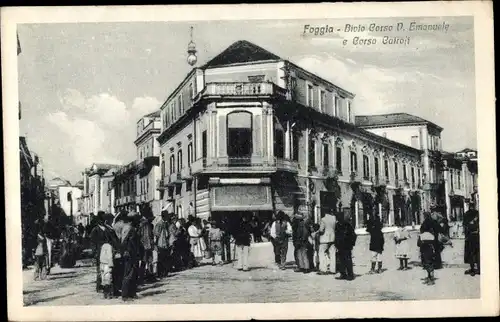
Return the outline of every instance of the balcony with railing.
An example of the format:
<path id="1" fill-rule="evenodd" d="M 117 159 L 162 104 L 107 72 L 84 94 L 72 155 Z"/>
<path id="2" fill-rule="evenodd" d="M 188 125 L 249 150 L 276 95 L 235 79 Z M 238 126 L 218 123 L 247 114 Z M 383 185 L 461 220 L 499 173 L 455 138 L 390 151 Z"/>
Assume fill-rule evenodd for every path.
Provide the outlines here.
<path id="1" fill-rule="evenodd" d="M 216 82 L 212 83 L 207 83 L 205 89 L 202 91 L 201 96 L 226 96 L 237 97 L 260 96 L 278 96 L 286 98 L 286 90 L 271 82 Z"/>
<path id="2" fill-rule="evenodd" d="M 169 180 L 170 185 L 181 184 L 182 184 L 182 181 L 181 172 L 175 172 L 171 174 L 170 173 Z"/>
<path id="3" fill-rule="evenodd" d="M 191 166 L 188 166 L 181 169 L 181 173 L 180 173 L 182 181 L 183 180 L 188 180 L 192 179 L 192 173 Z"/>
<path id="4" fill-rule="evenodd" d="M 203 172 L 204 173 L 244 172 L 251 173 L 260 173 L 265 172 L 272 173 L 278 171 L 287 171 L 297 173 L 299 167 L 297 162 L 291 160 L 271 157 L 263 157 L 253 156 L 251 157 L 222 157 L 211 159 L 202 158 L 197 160 L 191 164 L 190 174 L 192 175 Z"/>

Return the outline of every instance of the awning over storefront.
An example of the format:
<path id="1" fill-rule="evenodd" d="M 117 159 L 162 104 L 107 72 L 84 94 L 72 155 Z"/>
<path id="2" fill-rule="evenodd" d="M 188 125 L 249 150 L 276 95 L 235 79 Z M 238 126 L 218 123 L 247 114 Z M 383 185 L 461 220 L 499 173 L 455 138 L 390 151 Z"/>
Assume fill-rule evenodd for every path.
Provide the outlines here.
<path id="1" fill-rule="evenodd" d="M 271 190 L 269 186 L 263 185 L 227 185 L 225 186 L 215 186 L 210 189 L 210 195 L 211 211 L 266 211 L 273 210 Z"/>

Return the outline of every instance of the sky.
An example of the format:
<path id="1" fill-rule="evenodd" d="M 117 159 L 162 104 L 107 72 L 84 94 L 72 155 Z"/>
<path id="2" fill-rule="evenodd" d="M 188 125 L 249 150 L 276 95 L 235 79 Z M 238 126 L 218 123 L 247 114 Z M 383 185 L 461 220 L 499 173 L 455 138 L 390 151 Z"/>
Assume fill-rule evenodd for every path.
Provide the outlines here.
<path id="1" fill-rule="evenodd" d="M 19 134 L 26 136 L 30 149 L 39 155 L 47 178 L 61 177 L 74 183 L 81 179 L 81 172 L 95 162 L 125 164 L 135 159 L 136 153 L 134 142 L 137 122 L 141 116 L 158 109 L 171 92 L 184 78 L 191 69 L 186 61 L 191 25 L 198 53 L 198 67 L 238 40 L 247 40 L 289 60 L 355 94 L 354 107 L 356 115 L 363 115 L 404 112 L 422 117 L 443 127 L 442 144 L 445 151 L 457 151 L 465 147 L 477 148 L 475 102 L 474 45 L 473 18 L 469 17 L 302 20 L 166 22 L 21 24 L 17 26 L 22 51 L 18 58 L 19 98 L 23 108 Z M 396 31 L 396 24 L 401 21 L 407 29 L 412 21 L 423 24 L 448 24 L 448 31 Z M 410 37 L 409 44 L 386 45 L 382 43 L 384 36 Z M 324 34 L 304 33 L 305 24 L 312 26 L 334 27 Z M 368 30 L 371 23 L 394 26 L 393 31 L 377 32 Z M 353 45 L 354 37 L 377 40 L 375 45 Z M 345 24 L 366 26 L 364 31 L 345 32 Z"/>

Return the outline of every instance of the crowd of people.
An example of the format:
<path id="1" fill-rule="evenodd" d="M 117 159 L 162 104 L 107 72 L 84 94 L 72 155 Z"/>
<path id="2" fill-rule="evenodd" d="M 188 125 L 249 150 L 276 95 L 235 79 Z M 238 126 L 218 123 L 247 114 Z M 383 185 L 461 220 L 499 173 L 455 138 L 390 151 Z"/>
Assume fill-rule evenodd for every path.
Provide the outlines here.
<path id="1" fill-rule="evenodd" d="M 316 224 L 307 215 L 295 214 L 290 217 L 282 211 L 277 212 L 269 222 L 262 223 L 256 217 L 242 216 L 230 222 L 201 219 L 197 217 L 179 218 L 172 211 L 164 210 L 159 217 L 149 217 L 134 211 L 121 211 L 115 216 L 99 211 L 91 228 L 67 226 L 62 232 L 59 262 L 61 267 L 73 267 L 87 236 L 93 248 L 93 256 L 96 267 L 96 292 L 103 292 L 105 299 L 121 296 L 124 301 L 130 301 L 137 297 L 137 287 L 144 283 L 167 277 L 170 273 L 199 266 L 204 259 L 213 265 L 222 265 L 237 257 L 236 270 L 249 271 L 249 256 L 251 244 L 269 240 L 273 246 L 275 263 L 278 269 L 286 270 L 288 247 L 291 240 L 294 249 L 295 271 L 306 274 L 316 271 L 318 275 L 339 275 L 335 278 L 352 281 L 354 277 L 352 251 L 358 238 L 350 219 L 342 213 L 333 211 L 326 212 Z M 419 248 L 422 266 L 427 273 L 424 283 L 432 286 L 435 282 L 434 271 L 443 267 L 441 253 L 446 245 L 452 246 L 446 218 L 435 212 L 426 212 L 416 239 L 411 237 L 410 230 L 399 221 L 391 239 L 395 244 L 395 256 L 399 261 L 399 270 L 408 270 L 411 257 L 411 243 L 415 242 Z M 473 276 L 480 273 L 479 256 L 479 215 L 472 205 L 464 217 L 465 239 L 465 261 L 471 266 L 465 273 Z M 383 256 L 385 241 L 382 223 L 378 213 L 367 217 L 366 230 L 370 236 L 369 249 L 371 253 L 369 274 L 379 274 L 383 272 Z M 52 267 L 51 240 L 40 226 L 38 234 L 38 243 L 35 253 L 35 278 L 43 279 Z"/>

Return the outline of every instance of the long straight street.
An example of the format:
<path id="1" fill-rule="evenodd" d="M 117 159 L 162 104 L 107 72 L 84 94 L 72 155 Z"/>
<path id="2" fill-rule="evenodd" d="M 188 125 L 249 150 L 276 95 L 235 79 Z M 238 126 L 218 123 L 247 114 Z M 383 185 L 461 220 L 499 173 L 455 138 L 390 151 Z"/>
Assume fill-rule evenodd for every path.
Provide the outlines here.
<path id="1" fill-rule="evenodd" d="M 416 234 L 412 233 L 412 257 L 409 264 L 414 267 L 408 271 L 398 271 L 398 262 L 394 255 L 394 243 L 391 239 L 393 234 L 385 234 L 385 250 L 383 256 L 385 270 L 382 274 L 368 275 L 370 255 L 368 249 L 369 237 L 365 235 L 359 237 L 353 253 L 356 279 L 350 282 L 335 279 L 332 275 L 320 276 L 315 273 L 305 274 L 293 272 L 293 248 L 290 244 L 288 255 L 289 269 L 282 271 L 274 268 L 272 248 L 269 243 L 254 244 L 251 249 L 250 262 L 251 270 L 247 272 L 238 271 L 230 264 L 221 267 L 206 265 L 173 274 L 169 277 L 140 287 L 137 300 L 133 304 L 183 304 L 206 303 L 240 303 L 350 301 L 463 299 L 480 297 L 480 276 L 472 277 L 463 273 L 468 268 L 463 262 L 463 240 L 453 240 L 453 247 L 446 247 L 443 253 L 444 268 L 436 271 L 437 280 L 434 286 L 424 285 L 422 280 L 426 274 L 419 265 L 418 250 L 416 246 Z M 46 281 L 33 281 L 32 270 L 24 270 L 24 305 L 81 305 L 122 304 L 121 299 L 104 300 L 102 294 L 95 293 L 95 267 L 88 261 L 78 261 L 77 267 L 70 269 L 54 268 Z"/>

